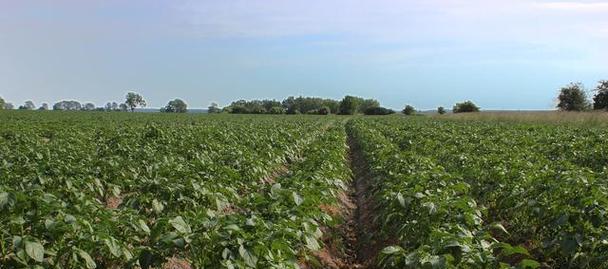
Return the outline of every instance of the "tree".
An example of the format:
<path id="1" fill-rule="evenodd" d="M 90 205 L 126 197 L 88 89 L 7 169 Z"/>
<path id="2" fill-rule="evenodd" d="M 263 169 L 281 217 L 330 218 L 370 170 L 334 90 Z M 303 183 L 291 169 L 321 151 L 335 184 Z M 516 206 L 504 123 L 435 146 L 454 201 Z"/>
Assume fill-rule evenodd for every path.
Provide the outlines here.
<path id="1" fill-rule="evenodd" d="M 285 114 L 286 112 L 285 108 L 284 108 L 281 106 L 273 106 L 275 107 L 271 107 L 268 113 L 271 114 Z"/>
<path id="2" fill-rule="evenodd" d="M 105 108 L 104 106 L 105 110 L 106 111 L 119 111 L 119 105 L 115 102 L 108 102 L 107 104 L 106 102 Z"/>
<path id="3" fill-rule="evenodd" d="M 362 100 L 358 108 L 358 112 L 363 113 L 367 110 L 371 108 L 380 107 L 380 103 L 377 100 L 373 99 L 364 99 L 366 100 Z"/>
<path id="4" fill-rule="evenodd" d="M 477 106 L 471 101 L 467 101 L 460 103 L 456 103 L 453 108 L 453 113 L 460 113 L 475 112 L 479 112 L 480 110 L 481 109 Z"/>
<path id="5" fill-rule="evenodd" d="M 344 115 L 354 115 L 358 110 L 362 99 L 357 97 L 351 96 L 345 96 L 340 103 L 339 110 L 339 114 Z"/>
<path id="6" fill-rule="evenodd" d="M 134 92 L 130 92 L 126 95 L 126 99 L 125 103 L 131 111 L 132 112 L 134 112 L 134 109 L 139 106 L 144 107 L 146 106 L 146 102 L 140 94 Z"/>
<path id="7" fill-rule="evenodd" d="M 81 104 L 77 101 L 61 101 L 53 105 L 53 110 L 66 110 L 70 111 L 77 110 L 81 110 L 82 108 Z"/>
<path id="8" fill-rule="evenodd" d="M 441 115 L 446 114 L 446 111 L 444 107 L 441 106 L 437 108 L 437 113 Z"/>
<path id="9" fill-rule="evenodd" d="M 319 115 L 330 115 L 331 113 L 331 109 L 329 107 L 325 106 L 320 108 L 317 111 Z"/>
<path id="10" fill-rule="evenodd" d="M 118 107 L 118 111 L 126 112 L 128 111 L 128 107 L 127 104 L 123 103 L 121 103 Z"/>
<path id="11" fill-rule="evenodd" d="M 282 106 L 281 102 L 278 101 L 273 99 L 274 100 L 262 100 L 262 105 L 267 113 L 270 113 L 270 110 L 274 107 L 280 107 Z"/>
<path id="12" fill-rule="evenodd" d="M 208 108 L 208 113 L 221 113 L 222 111 L 222 110 L 217 103 L 213 102 L 212 102 L 210 106 Z"/>
<path id="13" fill-rule="evenodd" d="M 95 105 L 92 103 L 86 103 L 82 108 L 82 110 L 87 111 L 91 111 L 95 110 Z"/>
<path id="14" fill-rule="evenodd" d="M 557 108 L 562 111 L 583 111 L 589 109 L 589 104 L 582 83 L 570 83 L 570 84 L 560 89 L 560 93 L 558 97 L 558 101 Z"/>
<path id="15" fill-rule="evenodd" d="M 0 97 L 0 110 L 6 109 L 5 108 L 6 103 L 4 99 Z"/>
<path id="16" fill-rule="evenodd" d="M 187 111 L 187 105 L 183 100 L 179 99 L 174 99 L 176 100 L 169 101 L 167 105 L 163 108 L 161 108 L 161 112 L 172 113 L 186 113 Z"/>
<path id="17" fill-rule="evenodd" d="M 11 103 L 8 102 L 4 104 L 4 109 L 9 110 L 10 110 L 14 109 L 14 105 Z"/>
<path id="18" fill-rule="evenodd" d="M 371 107 L 365 110 L 364 113 L 366 115 L 386 115 L 393 114 L 396 112 L 391 109 L 388 109 L 383 107 L 379 107 Z"/>
<path id="19" fill-rule="evenodd" d="M 35 104 L 31 101 L 26 101 L 23 105 L 18 108 L 21 110 L 31 110 L 35 109 Z"/>
<path id="20" fill-rule="evenodd" d="M 42 103 L 42 104 L 38 109 L 38 110 L 45 111 L 49 109 L 48 104 L 46 103 Z"/>
<path id="21" fill-rule="evenodd" d="M 413 115 L 417 112 L 416 111 L 414 107 L 410 105 L 406 105 L 402 111 L 403 114 L 408 115 Z"/>
<path id="22" fill-rule="evenodd" d="M 601 80 L 595 90 L 596 92 L 595 96 L 593 98 L 593 109 L 596 110 L 608 110 L 608 80 Z"/>

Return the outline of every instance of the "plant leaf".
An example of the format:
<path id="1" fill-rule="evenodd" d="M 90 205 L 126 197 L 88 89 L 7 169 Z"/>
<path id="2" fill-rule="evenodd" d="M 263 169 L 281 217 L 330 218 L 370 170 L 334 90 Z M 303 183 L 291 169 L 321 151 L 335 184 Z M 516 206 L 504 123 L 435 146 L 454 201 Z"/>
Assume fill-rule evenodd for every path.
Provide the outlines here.
<path id="1" fill-rule="evenodd" d="M 38 262 L 43 262 L 44 256 L 44 248 L 40 243 L 36 242 L 29 241 L 25 241 L 25 250 L 28 256 L 34 260 Z"/>
<path id="2" fill-rule="evenodd" d="M 192 232 L 190 226 L 185 222 L 181 216 L 174 217 L 176 218 L 170 220 L 169 223 L 179 232 L 187 234 Z"/>

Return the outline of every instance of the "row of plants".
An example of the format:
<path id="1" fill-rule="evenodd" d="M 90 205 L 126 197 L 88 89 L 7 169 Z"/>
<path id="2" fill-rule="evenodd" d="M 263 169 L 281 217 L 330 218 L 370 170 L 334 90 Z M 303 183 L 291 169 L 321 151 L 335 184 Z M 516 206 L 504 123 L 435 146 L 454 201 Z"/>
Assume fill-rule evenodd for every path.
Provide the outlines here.
<path id="1" fill-rule="evenodd" d="M 387 268 L 394 268 L 431 266 L 471 268 L 504 267 L 537 268 L 602 268 L 607 266 L 608 249 L 606 211 L 608 204 L 606 184 L 607 133 L 601 129 L 535 124 L 517 124 L 478 122 L 457 122 L 446 120 L 383 119 L 372 121 L 358 120 L 349 124 L 349 131 L 358 139 L 377 179 L 373 192 L 379 206 L 378 220 L 384 226 L 383 231 L 397 230 L 398 238 L 382 251 L 380 263 Z"/>
<path id="2" fill-rule="evenodd" d="M 145 115 L 56 113 L 45 115 L 2 113 L 3 128 L 0 132 L 0 265 L 12 268 L 98 268 L 159 267 L 170 261 L 185 263 L 196 267 L 221 265 L 239 268 L 252 267 L 254 259 L 276 262 L 278 267 L 292 264 L 293 256 L 283 256 L 284 249 L 278 244 L 276 251 L 258 255 L 247 234 L 264 234 L 265 222 L 255 220 L 263 220 L 277 208 L 261 206 L 268 201 L 260 195 L 269 187 L 262 179 L 267 178 L 286 163 L 301 163 L 300 155 L 316 140 L 339 138 L 334 130 L 325 135 L 325 129 L 333 123 L 329 120 L 315 117 L 276 118 L 228 117 L 197 117 L 185 115 Z M 287 197 L 286 182 L 268 189 L 273 194 Z M 290 194 L 291 200 L 306 205 L 308 192 Z M 246 210 L 255 213 L 232 220 Z M 301 249 L 296 245 L 289 245 L 298 256 Z M 299 219 L 292 221 L 301 227 L 307 226 Z M 306 241 L 310 234 L 298 238 Z M 316 226 L 308 225 L 314 231 Z"/>

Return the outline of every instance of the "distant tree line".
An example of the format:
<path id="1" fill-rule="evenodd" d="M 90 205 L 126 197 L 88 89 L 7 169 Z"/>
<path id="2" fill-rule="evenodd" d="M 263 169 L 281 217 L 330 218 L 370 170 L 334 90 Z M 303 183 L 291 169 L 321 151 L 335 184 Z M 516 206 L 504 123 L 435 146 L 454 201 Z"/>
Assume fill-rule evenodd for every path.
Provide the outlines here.
<path id="1" fill-rule="evenodd" d="M 272 99 L 256 100 L 238 100 L 221 109 L 217 103 L 212 103 L 208 108 L 208 113 L 259 114 L 306 114 L 327 115 L 331 114 L 346 115 L 362 114 L 369 115 L 387 115 L 396 113 L 391 109 L 382 107 L 376 99 L 367 99 L 348 95 L 339 100 L 315 97 L 291 96 L 281 101 Z M 561 88 L 557 100 L 557 108 L 561 111 L 586 111 L 591 110 L 608 111 L 608 80 L 600 80 L 594 90 L 595 94 L 590 100 L 582 83 L 571 83 Z M 141 95 L 135 92 L 128 92 L 123 103 L 109 102 L 103 107 L 97 107 L 92 103 L 81 104 L 80 102 L 72 100 L 64 100 L 56 103 L 52 106 L 52 110 L 65 111 L 129 111 L 134 112 L 137 107 L 144 107 L 148 104 Z M 172 113 L 187 113 L 188 105 L 182 99 L 175 99 L 169 101 L 165 107 L 161 108 L 159 112 Z M 452 113 L 479 112 L 480 108 L 470 100 L 453 105 Z M 18 110 L 35 110 L 37 106 L 31 101 L 27 101 L 22 105 L 18 106 Z M 0 109 L 15 109 L 14 105 L 0 97 Z M 410 105 L 406 105 L 401 112 L 406 115 L 416 115 L 416 109 Z M 436 109 L 438 114 L 443 115 L 448 111 L 441 106 Z M 49 110 L 49 105 L 44 103 L 36 110 Z"/>
<path id="2" fill-rule="evenodd" d="M 374 99 L 365 99 L 360 97 L 350 96 L 346 96 L 341 100 L 337 100 L 315 97 L 291 96 L 282 101 L 265 99 L 266 100 L 238 100 L 223 108 L 219 108 L 217 104 L 213 103 L 208 109 L 208 113 L 219 113 L 223 112 L 237 114 L 304 114 L 327 115 L 331 114 L 350 115 L 356 114 L 379 115 L 391 114 L 395 111 L 381 107 L 379 102 Z"/>
<path id="3" fill-rule="evenodd" d="M 103 107 L 96 107 L 95 104 L 89 102 L 82 104 L 78 101 L 72 100 L 63 100 L 56 103 L 52 106 L 52 110 L 61 111 L 129 111 L 133 111 L 137 107 L 145 107 L 146 103 L 142 96 L 133 92 L 129 92 L 124 103 L 109 102 Z M 35 110 L 36 107 L 33 101 L 27 101 L 18 107 L 19 110 Z M 4 99 L 0 97 L 0 109 L 14 109 L 14 105 L 5 101 Z M 40 107 L 36 110 L 49 110 L 49 105 L 46 103 L 42 103 Z"/>

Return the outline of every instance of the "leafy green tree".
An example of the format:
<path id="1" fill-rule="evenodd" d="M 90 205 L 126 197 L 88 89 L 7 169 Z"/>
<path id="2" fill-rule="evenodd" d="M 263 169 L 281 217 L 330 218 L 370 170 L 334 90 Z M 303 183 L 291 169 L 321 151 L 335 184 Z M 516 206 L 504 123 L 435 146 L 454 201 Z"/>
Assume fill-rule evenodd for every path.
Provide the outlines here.
<path id="1" fill-rule="evenodd" d="M 66 110 L 70 111 L 75 110 L 80 110 L 82 109 L 82 105 L 77 101 L 61 101 L 59 102 L 54 104 L 53 106 L 53 110 Z"/>
<path id="2" fill-rule="evenodd" d="M 441 115 L 446 114 L 446 111 L 444 107 L 441 106 L 437 108 L 437 113 Z"/>
<path id="3" fill-rule="evenodd" d="M 480 110 L 480 108 L 471 101 L 467 101 L 460 103 L 456 103 L 453 108 L 453 113 L 462 113 L 475 112 L 479 112 Z"/>
<path id="4" fill-rule="evenodd" d="M 363 100 L 362 100 L 358 108 L 358 112 L 363 113 L 365 113 L 365 111 L 371 108 L 373 108 L 380 107 L 380 103 L 377 100 L 373 99 L 365 99 Z"/>
<path id="5" fill-rule="evenodd" d="M 589 103 L 582 83 L 570 83 L 570 84 L 560 89 L 560 93 L 558 97 L 558 101 L 557 108 L 562 111 L 583 111 L 589 109 Z"/>
<path id="6" fill-rule="evenodd" d="M 121 103 L 118 107 L 118 111 L 127 112 L 128 110 L 128 105 L 124 103 Z"/>
<path id="7" fill-rule="evenodd" d="M 287 114 L 296 114 L 296 111 L 303 113 L 308 113 L 311 111 L 317 111 L 323 107 L 328 107 L 332 113 L 337 113 L 339 109 L 339 102 L 335 100 L 330 99 L 326 99 L 315 97 L 305 97 L 301 96 L 297 97 L 290 96 L 281 102 L 282 106 L 287 110 Z"/>
<path id="8" fill-rule="evenodd" d="M 414 107 L 410 105 L 406 105 L 402 111 L 403 114 L 408 115 L 413 115 L 417 112 L 416 111 Z"/>
<path id="9" fill-rule="evenodd" d="M 212 102 L 208 108 L 208 113 L 221 113 L 222 111 L 222 110 L 217 103 L 213 102 Z"/>
<path id="10" fill-rule="evenodd" d="M 330 115 L 331 113 L 331 109 L 328 107 L 326 106 L 324 106 L 318 109 L 318 114 L 321 115 Z"/>
<path id="11" fill-rule="evenodd" d="M 38 110 L 43 111 L 49 110 L 48 104 L 46 103 L 42 103 L 42 104 L 38 109 Z"/>
<path id="12" fill-rule="evenodd" d="M 118 111 L 119 109 L 119 105 L 115 102 L 108 102 L 107 104 L 106 102 L 105 108 L 104 106 L 105 111 Z"/>
<path id="13" fill-rule="evenodd" d="M 14 105 L 12 103 L 8 102 L 4 104 L 4 109 L 9 110 L 10 110 L 14 109 Z"/>
<path id="14" fill-rule="evenodd" d="M 353 115 L 358 112 L 360 104 L 362 99 L 357 97 L 351 96 L 345 96 L 340 103 L 339 110 L 339 114 L 344 115 Z"/>
<path id="15" fill-rule="evenodd" d="M 95 110 L 95 105 L 92 103 L 85 103 L 87 104 L 83 105 L 82 110 L 87 111 L 91 111 Z"/>
<path id="16" fill-rule="evenodd" d="M 274 100 L 263 100 L 261 101 L 262 105 L 264 108 L 265 112 L 270 113 L 272 108 L 275 107 L 280 107 L 282 106 L 281 102 L 278 101 L 273 99 Z"/>
<path id="17" fill-rule="evenodd" d="M 169 101 L 167 105 L 163 108 L 161 108 L 161 112 L 170 113 L 186 113 L 187 111 L 187 105 L 183 100 L 179 99 L 176 99 Z"/>
<path id="18" fill-rule="evenodd" d="M 598 110 L 608 110 L 608 80 L 601 80 L 595 90 L 596 92 L 595 96 L 593 98 L 593 109 Z"/>
<path id="19" fill-rule="evenodd" d="M 273 108 L 272 106 L 268 112 L 270 114 L 285 114 L 286 112 L 285 108 L 284 108 L 281 106 L 274 106 Z"/>
<path id="20" fill-rule="evenodd" d="M 5 104 L 6 104 L 5 100 L 1 97 L 0 98 L 0 110 L 6 109 L 5 108 Z"/>
<path id="21" fill-rule="evenodd" d="M 131 111 L 132 112 L 134 112 L 134 109 L 139 106 L 144 107 L 146 106 L 146 102 L 140 94 L 134 92 L 130 92 L 126 95 L 126 99 L 125 103 Z"/>
<path id="22" fill-rule="evenodd" d="M 35 104 L 31 101 L 26 101 L 23 105 L 18 108 L 21 110 L 31 110 L 35 109 Z"/>

